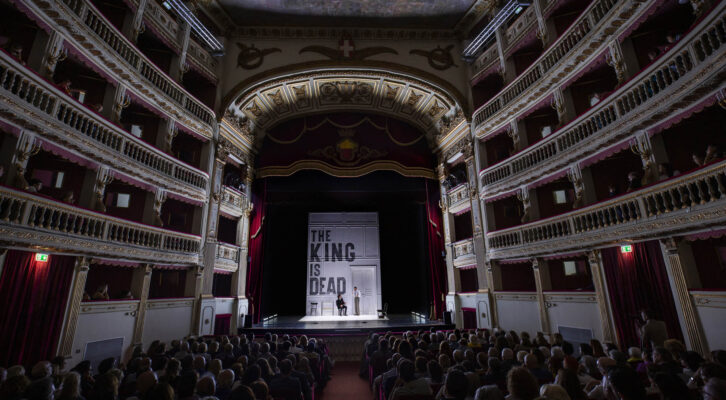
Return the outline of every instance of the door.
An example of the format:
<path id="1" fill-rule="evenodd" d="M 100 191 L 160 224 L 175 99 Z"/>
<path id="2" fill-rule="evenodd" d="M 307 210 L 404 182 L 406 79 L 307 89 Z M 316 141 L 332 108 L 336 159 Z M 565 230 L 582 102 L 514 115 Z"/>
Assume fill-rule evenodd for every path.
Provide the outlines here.
<path id="1" fill-rule="evenodd" d="M 352 283 L 351 292 L 351 301 L 349 309 L 349 314 L 354 312 L 354 300 L 352 297 L 352 287 L 357 287 L 361 293 L 360 308 L 361 315 L 376 314 L 376 294 L 377 292 L 375 274 L 375 266 L 358 266 L 354 267 L 351 267 Z"/>

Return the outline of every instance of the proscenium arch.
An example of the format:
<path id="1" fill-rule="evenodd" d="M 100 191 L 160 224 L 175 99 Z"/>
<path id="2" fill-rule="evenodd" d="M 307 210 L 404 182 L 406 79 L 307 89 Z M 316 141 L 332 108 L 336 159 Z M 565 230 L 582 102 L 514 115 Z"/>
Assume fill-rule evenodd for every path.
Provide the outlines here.
<path id="1" fill-rule="evenodd" d="M 284 121 L 304 116 L 331 112 L 352 111 L 386 115 L 408 122 L 425 133 L 431 147 L 435 147 L 434 138 L 448 129 L 447 122 L 463 114 L 466 109 L 462 96 L 450 84 L 431 77 L 425 79 L 412 73 L 395 71 L 383 68 L 357 66 L 353 67 L 330 67 L 283 73 L 253 81 L 249 80 L 241 83 L 225 96 L 222 122 L 241 136 L 245 136 L 259 145 L 267 130 Z"/>

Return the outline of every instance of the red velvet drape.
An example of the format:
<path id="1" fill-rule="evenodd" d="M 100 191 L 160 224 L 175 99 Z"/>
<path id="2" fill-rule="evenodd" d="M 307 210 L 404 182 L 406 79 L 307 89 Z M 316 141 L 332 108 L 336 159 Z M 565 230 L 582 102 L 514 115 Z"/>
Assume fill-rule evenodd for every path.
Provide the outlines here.
<path id="1" fill-rule="evenodd" d="M 266 178 L 256 182 L 257 194 L 253 193 L 253 200 L 254 208 L 251 216 L 249 246 L 249 263 L 247 275 L 247 297 L 251 303 L 249 312 L 253 313 L 253 319 L 256 324 L 261 320 L 261 301 L 263 270 L 263 243 L 265 227 L 264 223 L 266 210 Z"/>
<path id="2" fill-rule="evenodd" d="M 0 342 L 0 366 L 10 366 L 16 364 L 30 365 L 41 360 L 50 360 L 55 354 L 55 350 L 60 336 L 68 297 L 74 271 L 75 258 L 70 256 L 50 255 L 47 262 L 35 262 L 35 253 L 12 250 L 8 250 L 0 279 Z"/>
<path id="3" fill-rule="evenodd" d="M 444 235 L 441 209 L 439 208 L 438 203 L 440 198 L 438 186 L 429 180 L 425 180 L 426 192 L 427 236 L 427 243 L 433 305 L 435 314 L 431 317 L 435 319 L 443 317 L 444 305 L 443 297 L 446 293 L 447 289 L 445 260 L 443 256 L 444 252 Z"/>
<path id="4" fill-rule="evenodd" d="M 602 249 L 603 265 L 610 297 L 615 325 L 622 348 L 640 345 L 638 330 L 636 319 L 642 309 L 651 309 L 655 314 L 657 319 L 663 320 L 667 326 L 669 337 L 683 340 L 682 334 L 659 242 L 655 240 L 633 244 L 631 253 L 622 253 L 619 247 Z"/>

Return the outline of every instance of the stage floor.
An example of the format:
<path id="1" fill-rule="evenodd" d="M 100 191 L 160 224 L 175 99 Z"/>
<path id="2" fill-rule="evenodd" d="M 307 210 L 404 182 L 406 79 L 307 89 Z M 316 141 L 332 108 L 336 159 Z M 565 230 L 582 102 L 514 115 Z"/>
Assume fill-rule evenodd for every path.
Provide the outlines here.
<path id="1" fill-rule="evenodd" d="M 260 324 L 256 324 L 251 328 L 244 329 L 242 331 L 258 333 L 270 332 L 275 333 L 302 334 L 308 333 L 323 334 L 346 334 L 367 333 L 373 331 L 387 332 L 385 331 L 400 332 L 411 330 L 429 329 L 433 327 L 437 329 L 453 329 L 453 325 L 446 325 L 442 321 L 430 320 L 409 314 L 389 314 L 387 319 L 380 319 L 375 316 L 304 316 L 281 316 L 269 319 Z"/>
<path id="2" fill-rule="evenodd" d="M 375 321 L 380 319 L 375 315 L 360 315 L 356 316 L 354 315 L 340 316 L 336 315 L 334 316 L 305 316 L 298 320 L 301 322 L 334 322 L 357 321 Z M 388 318 L 386 317 L 380 320 L 388 320 Z"/>

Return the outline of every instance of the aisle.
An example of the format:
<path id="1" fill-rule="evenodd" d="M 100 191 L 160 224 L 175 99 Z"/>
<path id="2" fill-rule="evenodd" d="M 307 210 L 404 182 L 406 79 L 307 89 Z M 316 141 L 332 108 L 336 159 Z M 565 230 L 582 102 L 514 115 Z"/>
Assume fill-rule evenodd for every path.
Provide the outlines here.
<path id="1" fill-rule="evenodd" d="M 336 362 L 331 374 L 332 379 L 328 383 L 319 399 L 322 400 L 371 400 L 373 397 L 366 381 L 358 376 L 359 362 Z"/>

